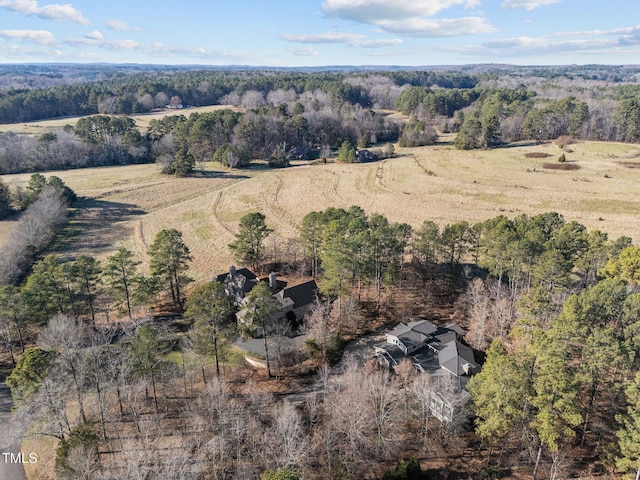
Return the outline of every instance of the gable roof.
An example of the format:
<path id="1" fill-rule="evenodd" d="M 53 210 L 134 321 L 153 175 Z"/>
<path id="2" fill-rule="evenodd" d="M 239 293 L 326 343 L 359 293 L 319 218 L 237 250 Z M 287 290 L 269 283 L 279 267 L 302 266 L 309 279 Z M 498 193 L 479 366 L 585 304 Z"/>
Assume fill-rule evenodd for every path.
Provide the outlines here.
<path id="1" fill-rule="evenodd" d="M 472 349 L 458 341 L 452 341 L 443 346 L 443 347 L 438 353 L 439 362 L 442 367 L 449 371 L 457 377 L 470 374 L 470 373 L 478 368 L 477 362 L 476 364 Z"/>
<path id="2" fill-rule="evenodd" d="M 450 324 L 436 327 L 431 322 L 423 320 L 409 322 L 408 324 L 400 323 L 393 329 L 386 334 L 386 342 L 375 346 L 376 355 L 386 356 L 392 366 L 397 365 L 401 358 L 410 358 L 418 369 L 433 375 L 442 375 L 448 372 L 459 378 L 466 377 L 480 369 L 479 365 L 475 361 L 473 350 L 459 341 L 461 334 L 465 332 L 457 324 Z"/>
<path id="3" fill-rule="evenodd" d="M 235 274 L 234 278 L 237 278 L 240 274 L 245 280 L 242 286 L 244 295 L 250 292 L 257 283 L 258 277 L 252 272 L 246 268 L 235 269 Z M 217 276 L 215 281 L 219 282 L 224 284 L 228 279 L 231 273 L 227 272 Z"/>
<path id="4" fill-rule="evenodd" d="M 425 335 L 431 335 L 437 331 L 437 328 L 430 322 L 426 320 L 420 320 L 416 321 L 408 322 L 407 326 L 412 330 L 421 333 Z"/>
<path id="5" fill-rule="evenodd" d="M 296 309 L 310 305 L 316 300 L 318 288 L 317 284 L 315 280 L 309 280 L 309 281 L 290 287 L 285 288 L 277 294 L 283 299 L 287 298 L 293 300 L 293 309 Z"/>

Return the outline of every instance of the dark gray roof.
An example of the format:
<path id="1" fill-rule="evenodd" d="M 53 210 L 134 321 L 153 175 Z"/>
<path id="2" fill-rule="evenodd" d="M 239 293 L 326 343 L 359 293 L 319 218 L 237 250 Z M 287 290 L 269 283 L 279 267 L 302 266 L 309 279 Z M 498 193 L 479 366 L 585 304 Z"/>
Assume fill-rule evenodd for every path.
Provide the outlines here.
<path id="1" fill-rule="evenodd" d="M 413 321 L 407 324 L 407 327 L 414 331 L 421 333 L 425 335 L 431 335 L 437 331 L 437 328 L 430 322 L 426 320 L 416 320 L 418 321 Z"/>
<path id="2" fill-rule="evenodd" d="M 386 352 L 386 356 L 391 359 L 394 366 L 398 364 L 403 358 L 408 358 L 404 353 L 398 346 L 391 344 L 386 343 L 382 349 Z"/>
<path id="3" fill-rule="evenodd" d="M 478 365 L 475 361 L 472 349 L 467 346 L 457 341 L 453 341 L 446 344 L 438 353 L 439 361 L 440 365 L 458 377 L 469 374 L 478 369 Z M 468 367 L 468 371 L 464 369 L 466 365 Z"/>
<path id="4" fill-rule="evenodd" d="M 236 274 L 240 274 L 244 276 L 247 280 L 256 280 L 257 276 L 247 268 L 239 268 L 241 269 L 236 269 Z M 216 279 L 216 281 L 220 282 L 224 282 L 229 274 L 229 272 L 219 275 Z"/>
<path id="5" fill-rule="evenodd" d="M 411 330 L 403 333 L 396 337 L 406 346 L 409 351 L 412 347 L 416 346 L 420 346 L 424 344 L 427 339 L 427 336 L 423 334 L 416 331 Z"/>
<path id="6" fill-rule="evenodd" d="M 453 331 L 460 337 L 464 336 L 466 332 L 458 325 L 454 323 L 449 323 L 445 325 L 444 324 L 444 328 Z"/>
<path id="7" fill-rule="evenodd" d="M 296 309 L 310 305 L 316 300 L 318 288 L 317 284 L 315 280 L 311 280 L 298 285 L 286 288 L 281 292 L 282 298 L 290 298 L 294 303 L 293 308 Z"/>
<path id="8" fill-rule="evenodd" d="M 437 373 L 441 368 L 439 363 L 437 354 L 428 348 L 424 347 L 415 352 L 411 357 L 414 363 L 418 366 L 425 372 L 432 374 Z"/>
<path id="9" fill-rule="evenodd" d="M 258 277 L 252 272 L 246 268 L 237 269 L 235 275 L 242 275 L 245 279 L 243 287 L 243 292 L 245 295 L 250 292 L 257 283 Z M 215 281 L 219 282 L 224 284 L 228 277 L 229 276 L 229 272 L 222 274 L 217 276 Z"/>

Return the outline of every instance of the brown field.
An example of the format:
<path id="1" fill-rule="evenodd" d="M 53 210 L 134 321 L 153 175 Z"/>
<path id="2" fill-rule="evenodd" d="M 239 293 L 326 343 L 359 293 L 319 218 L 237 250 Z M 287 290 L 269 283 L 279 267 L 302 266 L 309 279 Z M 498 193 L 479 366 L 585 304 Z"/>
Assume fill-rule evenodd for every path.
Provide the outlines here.
<path id="1" fill-rule="evenodd" d="M 64 256 L 91 253 L 101 257 L 111 254 L 119 244 L 134 249 L 141 260 L 145 260 L 145 250 L 159 230 L 172 227 L 181 230 L 194 258 L 193 275 L 200 281 L 227 269 L 233 261 L 226 246 L 232 241 L 241 216 L 252 211 L 263 211 L 281 249 L 285 239 L 295 238 L 302 217 L 310 211 L 359 205 L 368 213 L 378 212 L 397 222 L 406 222 L 417 228 L 427 218 L 442 225 L 463 220 L 473 223 L 503 214 L 508 216 L 556 211 L 591 228 L 603 230 L 613 237 L 629 235 L 637 242 L 640 238 L 640 170 L 624 164 L 638 149 L 637 145 L 596 142 L 575 143 L 567 160 L 580 166 L 579 172 L 544 170 L 540 159 L 526 158 L 528 152 L 546 151 L 557 156 L 562 152 L 556 145 L 518 145 L 487 151 L 458 151 L 448 144 L 417 148 L 397 148 L 398 157 L 375 163 L 308 165 L 303 162 L 284 170 L 268 170 L 258 163 L 246 170 L 228 170 L 212 164 L 203 174 L 181 179 L 160 175 L 154 165 L 111 167 L 55 172 L 84 198 L 71 223 L 52 249 Z M 29 174 L 4 176 L 8 184 L 24 184 Z M 0 222 L 0 238 L 6 238 L 13 222 Z"/>
<path id="2" fill-rule="evenodd" d="M 74 126 L 82 116 L 76 117 L 63 117 L 54 119 L 23 123 L 11 124 L 0 124 L 0 132 L 4 132 L 11 131 L 15 133 L 25 134 L 40 135 L 49 132 L 54 132 L 61 129 L 66 125 Z M 183 115 L 188 117 L 192 113 L 201 113 L 224 109 L 231 109 L 237 111 L 242 111 L 243 109 L 234 106 L 226 105 L 211 105 L 213 106 L 193 107 L 181 109 L 164 109 L 148 113 L 136 115 L 127 115 L 135 120 L 137 126 L 144 134 L 151 120 L 161 118 L 172 115 Z"/>

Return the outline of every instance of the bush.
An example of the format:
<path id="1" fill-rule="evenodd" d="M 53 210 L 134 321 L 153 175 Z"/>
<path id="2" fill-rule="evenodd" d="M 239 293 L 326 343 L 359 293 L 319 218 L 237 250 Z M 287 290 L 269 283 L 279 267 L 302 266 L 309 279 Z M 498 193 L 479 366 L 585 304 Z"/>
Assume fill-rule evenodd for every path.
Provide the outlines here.
<path id="1" fill-rule="evenodd" d="M 412 456 L 407 463 L 402 459 L 398 460 L 394 470 L 387 470 L 381 480 L 421 480 L 423 477 L 422 471 L 417 457 Z"/>
<path id="2" fill-rule="evenodd" d="M 277 471 L 269 470 L 266 471 L 261 475 L 260 480 L 300 480 L 300 474 L 291 470 L 288 468 L 284 468 Z"/>
<path id="3" fill-rule="evenodd" d="M 57 478 L 76 478 L 77 473 L 73 465 L 73 459 L 71 462 L 71 454 L 75 451 L 80 451 L 80 457 L 84 458 L 94 455 L 97 442 L 97 437 L 94 431 L 94 425 L 91 423 L 76 426 L 71 432 L 68 439 L 62 439 L 56 452 L 55 469 L 57 474 Z"/>
<path id="4" fill-rule="evenodd" d="M 484 467 L 480 470 L 480 474 L 481 478 L 488 480 L 497 480 L 502 478 L 502 471 L 499 465 L 488 465 L 490 466 Z"/>
<path id="5" fill-rule="evenodd" d="M 405 126 L 405 127 L 399 140 L 399 146 L 404 147 L 415 147 L 435 144 L 437 138 L 437 134 L 434 128 L 423 121 L 414 120 Z"/>
<path id="6" fill-rule="evenodd" d="M 355 163 L 357 159 L 356 155 L 356 151 L 349 141 L 344 141 L 340 147 L 338 151 L 338 161 L 345 163 Z"/>
<path id="7" fill-rule="evenodd" d="M 558 158 L 558 162 L 563 163 L 567 162 L 566 161 L 566 158 L 564 153 Z"/>

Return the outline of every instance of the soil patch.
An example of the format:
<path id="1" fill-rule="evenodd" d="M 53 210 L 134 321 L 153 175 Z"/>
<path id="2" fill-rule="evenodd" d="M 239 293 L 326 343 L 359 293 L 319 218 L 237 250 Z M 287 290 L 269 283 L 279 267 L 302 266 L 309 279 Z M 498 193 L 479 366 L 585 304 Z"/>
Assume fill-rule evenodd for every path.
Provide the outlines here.
<path id="1" fill-rule="evenodd" d="M 541 166 L 546 169 L 557 170 L 571 171 L 580 169 L 580 166 L 574 163 L 545 163 Z"/>
<path id="2" fill-rule="evenodd" d="M 552 156 L 553 155 L 545 152 L 529 152 L 524 155 L 527 158 L 547 158 Z"/>

